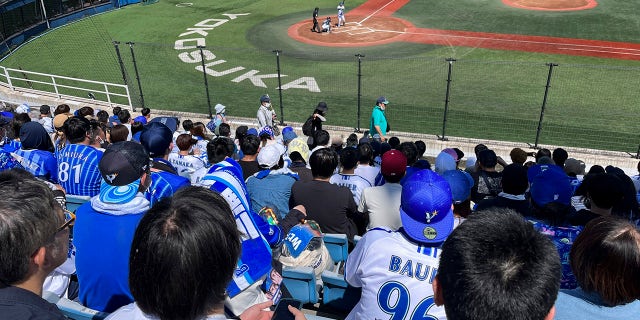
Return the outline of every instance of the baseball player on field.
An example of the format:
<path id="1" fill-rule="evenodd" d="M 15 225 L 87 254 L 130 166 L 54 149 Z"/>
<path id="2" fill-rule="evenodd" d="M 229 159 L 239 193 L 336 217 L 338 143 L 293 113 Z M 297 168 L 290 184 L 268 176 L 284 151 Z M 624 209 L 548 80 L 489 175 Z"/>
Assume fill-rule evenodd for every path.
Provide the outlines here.
<path id="1" fill-rule="evenodd" d="M 345 11 L 344 1 L 341 1 L 337 7 L 338 13 L 337 15 L 338 19 L 336 26 L 338 27 L 343 26 L 344 26 L 346 22 L 345 20 L 344 9 Z"/>
<path id="2" fill-rule="evenodd" d="M 430 170 L 422 170 L 415 173 L 406 180 L 402 190 L 400 212 L 402 227 L 396 231 L 381 227 L 370 229 L 357 244 L 354 250 L 349 254 L 345 267 L 345 279 L 352 286 L 362 288 L 361 299 L 345 319 L 424 319 L 439 320 L 446 319 L 444 307 L 435 306 L 433 289 L 431 284 L 439 267 L 440 247 L 454 227 L 454 219 L 452 211 L 452 198 L 449 185 L 441 176 Z"/>

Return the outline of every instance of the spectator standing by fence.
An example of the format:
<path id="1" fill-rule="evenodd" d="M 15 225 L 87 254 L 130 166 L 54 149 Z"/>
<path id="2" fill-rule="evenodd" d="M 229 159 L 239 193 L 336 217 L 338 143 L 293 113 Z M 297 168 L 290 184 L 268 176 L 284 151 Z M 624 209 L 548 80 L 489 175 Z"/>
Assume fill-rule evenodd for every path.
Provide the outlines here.
<path id="1" fill-rule="evenodd" d="M 373 109 L 370 121 L 370 134 L 372 135 L 373 139 L 379 142 L 386 142 L 386 135 L 389 130 L 388 124 L 385 111 L 387 106 L 389 102 L 383 95 L 377 99 L 376 104 Z"/>

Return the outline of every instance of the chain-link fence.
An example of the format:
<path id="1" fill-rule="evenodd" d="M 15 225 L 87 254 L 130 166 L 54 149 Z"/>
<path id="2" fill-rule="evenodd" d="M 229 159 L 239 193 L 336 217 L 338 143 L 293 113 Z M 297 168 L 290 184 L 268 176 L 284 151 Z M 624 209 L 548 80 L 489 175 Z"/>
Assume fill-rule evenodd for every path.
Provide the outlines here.
<path id="1" fill-rule="evenodd" d="M 534 146 L 545 144 L 622 151 L 636 154 L 640 140 L 634 106 L 638 100 L 637 86 L 640 81 L 640 68 L 543 63 L 478 61 L 447 59 L 364 56 L 357 54 L 332 55 L 329 60 L 324 51 L 303 56 L 290 55 L 286 52 L 227 48 L 196 47 L 194 43 L 180 47 L 175 44 L 120 43 L 119 48 L 124 74 L 137 106 L 209 113 L 209 105 L 225 104 L 230 115 L 254 118 L 260 94 L 269 93 L 280 120 L 301 122 L 310 114 L 318 101 L 328 101 L 330 123 L 368 131 L 370 113 L 377 96 L 385 95 L 391 102 L 387 111 L 392 130 L 431 134 L 444 138 L 452 136 L 523 142 Z"/>

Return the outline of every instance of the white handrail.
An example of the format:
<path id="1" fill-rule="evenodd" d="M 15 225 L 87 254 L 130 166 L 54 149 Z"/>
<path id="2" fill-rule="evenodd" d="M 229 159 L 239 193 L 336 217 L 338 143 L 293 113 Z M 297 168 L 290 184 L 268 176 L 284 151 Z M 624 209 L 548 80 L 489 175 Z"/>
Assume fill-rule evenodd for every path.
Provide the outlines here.
<path id="1" fill-rule="evenodd" d="M 112 97 L 122 97 L 127 98 L 128 106 L 132 107 L 131 99 L 129 90 L 126 85 L 69 77 L 43 73 L 16 69 L 0 66 L 4 70 L 3 75 L 7 80 L 8 87 L 13 90 L 15 90 L 19 88 L 32 91 L 36 89 L 17 86 L 15 82 L 22 81 L 29 83 L 36 83 L 51 86 L 53 87 L 53 92 L 47 90 L 46 92 L 54 93 L 59 99 L 63 96 L 71 96 L 73 95 L 61 93 L 58 88 L 63 88 L 80 90 L 103 94 L 106 96 L 106 100 L 100 100 L 112 105 Z M 30 75 L 41 76 L 50 79 L 49 81 L 45 81 L 33 79 L 27 79 L 26 76 L 20 77 L 18 76 L 12 77 L 10 72 L 16 72 L 25 75 Z M 80 83 L 78 86 L 59 84 L 57 80 L 62 80 L 60 79 L 74 81 Z M 94 87 L 82 86 L 82 83 L 89 84 L 94 84 L 101 85 L 105 90 L 99 90 Z M 126 93 L 115 93 L 118 91 L 123 91 Z"/>

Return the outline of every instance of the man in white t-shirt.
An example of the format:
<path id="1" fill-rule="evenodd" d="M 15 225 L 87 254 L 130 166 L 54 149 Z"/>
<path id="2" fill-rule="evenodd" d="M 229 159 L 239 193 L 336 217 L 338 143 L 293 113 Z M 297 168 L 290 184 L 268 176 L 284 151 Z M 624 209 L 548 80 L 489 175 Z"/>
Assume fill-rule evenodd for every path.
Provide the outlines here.
<path id="1" fill-rule="evenodd" d="M 345 279 L 352 286 L 362 288 L 362 297 L 346 319 L 382 319 L 397 318 L 446 319 L 444 308 L 435 305 L 434 293 L 431 285 L 439 268 L 440 246 L 452 231 L 454 226 L 451 193 L 448 182 L 431 170 L 420 170 L 409 177 L 404 183 L 401 198 L 400 214 L 403 227 L 396 231 L 383 228 L 375 228 L 368 231 L 357 244 L 354 250 L 350 253 L 345 266 Z"/>
<path id="2" fill-rule="evenodd" d="M 367 188 L 372 187 L 371 183 L 364 178 L 354 173 L 355 168 L 358 164 L 359 155 L 357 149 L 349 147 L 342 150 L 340 157 L 341 172 L 333 175 L 330 179 L 330 183 L 349 188 L 353 195 L 356 204 L 360 203 L 361 193 Z"/>
<path id="3" fill-rule="evenodd" d="M 382 155 L 382 161 L 381 172 L 386 182 L 384 185 L 365 189 L 362 194 L 358 209 L 359 212 L 363 213 L 369 217 L 369 222 L 366 230 L 378 227 L 387 227 L 391 230 L 397 230 L 402 224 L 399 211 L 401 198 L 402 186 L 399 182 L 405 175 L 407 160 L 403 153 L 397 150 L 391 150 Z"/>
<path id="4" fill-rule="evenodd" d="M 357 148 L 360 155 L 360 158 L 358 162 L 358 165 L 355 170 L 355 174 L 361 176 L 369 181 L 373 187 L 380 172 L 380 167 L 374 166 L 373 163 L 373 149 L 369 143 L 360 143 Z"/>

